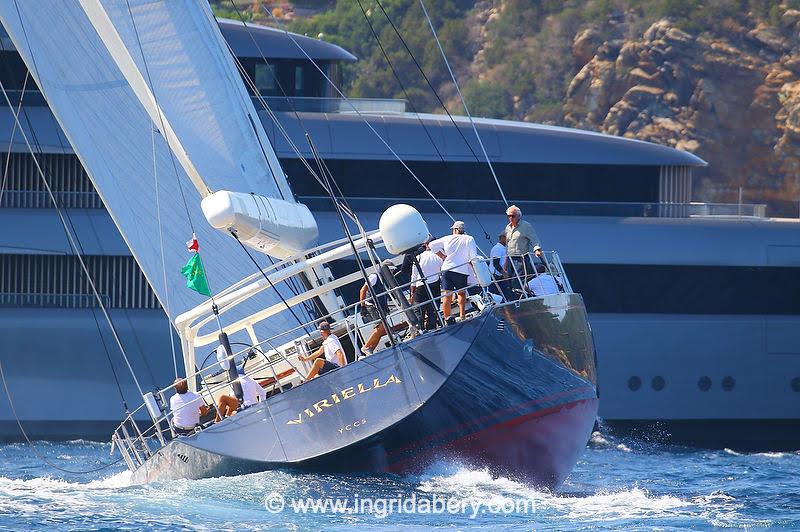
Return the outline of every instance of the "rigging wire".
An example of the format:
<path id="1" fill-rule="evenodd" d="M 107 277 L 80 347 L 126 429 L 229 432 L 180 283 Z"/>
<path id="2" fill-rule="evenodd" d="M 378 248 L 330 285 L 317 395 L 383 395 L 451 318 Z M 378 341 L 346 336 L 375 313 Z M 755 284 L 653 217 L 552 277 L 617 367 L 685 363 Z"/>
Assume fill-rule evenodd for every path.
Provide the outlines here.
<path id="1" fill-rule="evenodd" d="M 7 179 L 9 170 L 14 139 L 16 132 L 16 124 L 14 124 L 10 137 L 3 174 L 2 182 L 0 185 L 0 205 L 2 205 L 2 200 L 6 187 Z M 30 77 L 30 72 L 26 70 L 26 75 L 23 84 L 18 106 L 16 113 L 19 114 L 23 101 L 28 81 Z M 4 52 L 5 51 L 4 46 L 2 46 Z"/>
<path id="2" fill-rule="evenodd" d="M 72 246 L 80 262 L 86 254 L 81 242 L 71 216 L 68 211 L 56 199 L 50 188 L 49 183 L 44 177 L 45 173 L 41 171 L 41 178 L 49 192 L 51 200 L 61 220 L 66 236 L 70 238 L 69 231 L 71 230 L 78 247 Z M 118 388 L 123 405 L 127 412 L 128 406 L 123 393 L 106 343 L 104 339 L 99 320 L 93 309 L 92 315 Z M 37 149 L 37 153 L 43 153 L 37 134 L 26 108 L 21 105 L 19 109 L 24 116 L 30 130 L 32 140 Z M 31 58 L 35 74 L 38 76 L 38 67 L 28 40 L 27 31 L 24 25 L 21 14 L 15 0 L 15 5 L 26 42 L 31 50 Z M 52 112 L 50 116 L 63 154 L 68 152 L 59 133 L 60 128 Z M 154 387 L 157 387 L 152 371 L 143 351 L 139 350 Z M 109 315 L 107 313 L 107 321 L 114 335 L 116 335 L 116 329 Z M 94 281 L 87 269 L 83 269 L 84 276 L 93 285 Z M 29 142 L 28 146 L 37 168 L 39 163 L 36 159 L 36 154 L 31 150 Z M 127 354 L 119 341 L 119 347 L 127 363 Z M 98 295 L 97 300 L 101 308 L 106 312 Z M 19 110 L 15 117 L 16 123 L 19 123 Z M 64 223 L 64 219 L 69 223 L 69 229 Z"/>
<path id="3" fill-rule="evenodd" d="M 230 233 L 236 241 L 239 244 L 270 286 L 280 298 L 285 307 L 289 310 L 292 315 L 308 335 L 310 332 L 305 324 L 295 312 L 293 308 L 288 303 L 281 293 L 277 289 L 270 278 L 266 274 L 247 248 L 244 243 L 241 242 L 237 234 L 234 230 L 230 230 Z"/>
<path id="4" fill-rule="evenodd" d="M 395 24 L 391 17 L 386 10 L 380 0 L 375 0 L 380 9 L 418 70 L 438 101 L 441 107 L 460 136 L 476 161 L 480 163 L 480 159 L 473 149 L 471 144 L 466 138 L 463 132 L 460 128 L 436 89 L 428 77 L 404 38 Z"/>
<path id="5" fill-rule="evenodd" d="M 77 257 L 85 277 L 89 282 L 96 300 L 102 311 L 123 358 L 127 365 L 134 382 L 141 391 L 138 381 L 133 371 L 124 348 L 113 323 L 95 287 L 94 282 L 83 259 L 84 252 L 73 223 L 68 211 L 62 209 L 52 191 L 24 130 L 19 120 L 19 111 L 15 114 L 6 90 L 0 81 L 0 87 L 14 117 L 15 123 L 15 128 L 19 128 L 33 161 L 53 203 L 67 239 Z M 116 384 L 124 409 L 128 412 L 128 406 L 116 371 L 96 314 L 93 310 L 92 315 Z M 27 73 L 38 77 L 38 70 L 19 7 L 16 0 L 14 0 L 15 9 L 17 13 L 26 43 L 31 51 L 31 59 L 35 70 L 32 74 L 29 69 Z M 30 128 L 33 139 L 40 153 L 42 153 L 33 125 L 24 106 L 20 105 L 19 108 L 23 113 Z M 69 228 L 76 235 L 73 241 Z M 61 137 L 59 133 L 58 137 L 61 144 Z M 66 152 L 62 143 L 62 151 Z M 60 131 L 56 124 L 56 131 Z"/>
<path id="6" fill-rule="evenodd" d="M 442 155 L 428 129 L 417 110 L 392 62 L 389 57 L 373 25 L 367 12 L 364 8 L 361 0 L 356 0 L 373 36 L 377 43 L 388 65 L 392 72 L 413 112 L 420 124 L 434 149 L 442 162 L 445 162 L 444 156 Z"/>
<path id="7" fill-rule="evenodd" d="M 495 171 L 478 131 L 474 121 L 471 115 L 454 73 L 447 58 L 427 10 L 423 0 L 418 0 L 442 57 L 449 72 L 463 106 L 478 142 L 484 156 L 503 200 L 506 206 L 509 205 L 504 192 Z"/>
<path id="8" fill-rule="evenodd" d="M 243 79 L 255 98 L 266 112 L 284 138 L 310 174 L 330 197 L 334 197 L 328 189 L 328 185 L 321 179 L 284 127 L 277 115 L 268 104 L 249 73 L 244 67 L 229 43 L 223 39 L 227 48 Z M 310 134 L 301 116 L 278 77 L 274 77 L 274 81 L 307 138 Z M 260 57 L 265 65 L 270 66 L 269 62 L 234 0 L 230 0 L 231 6 L 237 14 L 251 41 L 258 51 Z M 336 200 L 339 209 L 340 208 L 356 223 L 360 225 L 355 214 L 349 205 L 344 205 Z M 295 284 L 297 280 L 293 277 L 282 281 L 288 285 L 294 295 L 300 294 L 300 288 Z M 310 270 L 319 285 L 323 284 L 315 269 Z M 312 316 L 312 311 L 304 301 L 303 306 L 308 315 Z M 335 183 L 345 204 L 348 204 L 337 183 Z M 317 308 L 320 315 L 326 315 L 325 309 Z M 270 256 L 266 255 L 271 264 L 275 264 Z M 219 27 L 219 22 L 214 18 L 212 21 Z M 319 306 L 315 299 L 312 305 Z"/>
<path id="9" fill-rule="evenodd" d="M 135 21 L 130 5 L 129 0 L 125 0 L 134 33 L 140 53 L 147 78 L 147 81 L 155 103 L 161 127 L 160 131 L 166 142 L 165 132 L 165 127 L 163 114 L 160 107 L 157 103 L 154 83 L 153 84 Z M 168 150 L 173 168 L 175 177 L 180 193 L 185 211 L 186 216 L 193 234 L 195 232 L 182 184 L 177 167 L 174 154 L 171 148 Z"/>
<path id="10" fill-rule="evenodd" d="M 33 452 L 37 457 L 41 461 L 48 466 L 65 473 L 74 474 L 88 474 L 104 470 L 121 462 L 123 459 L 122 457 L 110 463 L 106 463 L 98 467 L 87 470 L 76 471 L 63 468 L 55 464 L 45 457 L 32 442 L 22 424 L 15 407 L 10 390 L 5 377 L 2 361 L 0 359 L 0 378 L 12 413 L 20 431 Z"/>
<path id="11" fill-rule="evenodd" d="M 277 115 L 268 104 L 251 77 L 228 42 L 224 41 L 242 77 L 263 109 L 268 115 L 291 148 L 301 161 L 310 174 L 329 196 L 328 185 L 324 182 L 310 164 L 307 157 L 302 153 L 279 119 Z M 306 127 L 305 123 L 287 93 L 277 76 L 275 82 L 306 136 L 310 138 L 310 133 Z M 246 22 L 241 12 L 236 5 L 234 0 L 230 0 L 233 7 L 265 65 L 269 65 L 269 62 Z M 336 182 L 334 181 L 346 207 L 344 211 L 354 222 L 358 223 L 353 210 L 349 205 L 346 198 Z"/>
<path id="12" fill-rule="evenodd" d="M 327 194 L 328 192 L 325 184 L 310 164 L 306 156 L 302 153 L 277 116 L 277 115 L 266 102 L 263 96 L 259 92 L 257 87 L 235 54 L 232 48 L 226 41 L 227 47 L 236 64 L 239 71 L 248 86 L 252 91 L 261 106 L 266 112 L 293 151 L 298 157 L 310 174 L 324 190 Z M 305 134 L 309 134 L 302 119 L 295 110 L 295 115 Z M 284 95 L 286 94 L 277 78 L 276 83 Z M 289 105 L 294 109 L 293 103 Z M 290 98 L 286 96 L 287 100 Z"/>
<path id="13" fill-rule="evenodd" d="M 164 118 L 163 114 L 157 100 L 155 88 L 150 73 L 145 55 L 129 0 L 125 0 L 128 12 L 145 71 L 147 82 L 153 98 L 161 126 L 162 137 L 165 131 Z M 187 219 L 193 235 L 195 235 L 195 229 L 190 214 L 175 160 L 174 153 L 171 146 L 167 143 L 176 181 L 178 185 Z M 207 284 L 211 295 L 209 296 L 212 303 L 212 308 L 218 328 L 221 334 L 224 331 L 219 318 L 218 306 L 215 301 L 214 292 L 211 288 L 211 284 L 208 278 L 208 272 L 204 271 Z M 164 290 L 168 290 L 166 286 Z"/>
<path id="14" fill-rule="evenodd" d="M 102 300 L 87 266 L 81 253 L 81 249 L 76 242 L 67 222 L 47 179 L 35 154 L 27 135 L 22 127 L 18 116 L 14 114 L 14 120 L 19 128 L 28 149 L 31 154 L 34 165 L 47 190 L 49 196 L 51 200 L 56 207 L 56 211 L 67 236 L 69 243 L 74 251 L 94 295 L 109 325 L 113 335 L 131 374 L 133 381 L 141 395 L 144 395 L 142 388 L 134 372 L 112 320 Z M 6 101 L 13 114 L 13 108 L 7 92 L 1 80 L 0 81 L 0 88 Z"/>
<path id="15" fill-rule="evenodd" d="M 175 378 L 178 379 L 178 370 L 177 355 L 174 341 L 172 324 L 169 318 L 169 310 L 170 306 L 165 254 L 162 223 L 161 221 L 160 194 L 157 167 L 157 159 L 155 141 L 155 129 L 154 124 L 151 124 L 151 139 L 153 159 L 153 170 L 157 217 L 157 221 L 159 230 L 159 240 L 164 288 L 165 294 L 165 311 L 168 317 L 167 323 L 174 369 Z"/>
<path id="16" fill-rule="evenodd" d="M 349 104 L 351 108 L 371 131 L 400 163 L 405 169 L 437 204 L 452 221 L 456 221 L 451 214 L 441 202 L 430 190 L 389 144 L 378 132 L 350 100 L 329 77 L 313 58 L 312 59 L 302 46 L 297 41 L 294 37 L 266 6 L 262 5 L 262 9 L 274 20 L 279 27 L 292 41 L 301 52 L 311 63 L 342 99 Z"/>

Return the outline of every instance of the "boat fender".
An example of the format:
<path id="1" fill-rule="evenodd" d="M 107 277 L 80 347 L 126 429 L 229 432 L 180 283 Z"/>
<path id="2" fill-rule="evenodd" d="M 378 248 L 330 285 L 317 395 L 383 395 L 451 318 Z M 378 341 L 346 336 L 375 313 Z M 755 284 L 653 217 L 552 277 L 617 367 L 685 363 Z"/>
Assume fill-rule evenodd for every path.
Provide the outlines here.
<path id="1" fill-rule="evenodd" d="M 429 237 L 429 231 L 426 223 L 421 214 L 412 206 L 405 204 L 395 204 L 387 209 L 381 216 L 379 222 L 379 230 L 387 251 L 394 255 L 400 255 L 421 245 Z"/>
<path id="2" fill-rule="evenodd" d="M 471 261 L 477 280 L 481 287 L 486 288 L 492 285 L 493 279 L 486 259 L 481 256 L 477 256 L 471 260 Z"/>
<path id="3" fill-rule="evenodd" d="M 162 414 L 161 409 L 155 397 L 152 392 L 147 392 L 142 396 L 145 404 L 150 415 L 154 422 L 158 421 Z"/>

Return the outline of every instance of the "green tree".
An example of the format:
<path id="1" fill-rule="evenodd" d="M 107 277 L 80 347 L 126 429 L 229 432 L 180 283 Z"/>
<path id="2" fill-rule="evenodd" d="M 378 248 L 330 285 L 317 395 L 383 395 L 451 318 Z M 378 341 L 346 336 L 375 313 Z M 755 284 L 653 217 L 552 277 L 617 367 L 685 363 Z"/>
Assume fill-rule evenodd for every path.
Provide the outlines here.
<path id="1" fill-rule="evenodd" d="M 469 84 L 464 90 L 464 96 L 471 113 L 476 116 L 492 118 L 510 118 L 513 113 L 513 102 L 508 92 L 500 85 L 490 82 L 479 81 Z"/>

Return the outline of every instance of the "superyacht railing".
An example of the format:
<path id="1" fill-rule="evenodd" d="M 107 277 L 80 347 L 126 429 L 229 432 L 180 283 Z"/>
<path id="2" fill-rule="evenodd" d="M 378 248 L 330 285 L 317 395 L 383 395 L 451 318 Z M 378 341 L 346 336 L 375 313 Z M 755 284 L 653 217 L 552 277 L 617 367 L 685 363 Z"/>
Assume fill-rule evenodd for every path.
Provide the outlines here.
<path id="1" fill-rule="evenodd" d="M 321 321 L 333 317 L 329 314 L 304 323 L 246 347 L 221 360 L 215 358 L 213 363 L 186 376 L 186 380 L 201 379 L 200 395 L 207 404 L 214 404 L 215 394 L 230 390 L 230 382 L 225 378 L 216 384 L 206 381 L 224 372 L 222 363 L 234 364 L 256 350 L 265 356 L 256 366 L 246 368 L 248 376 L 265 370 L 270 370 L 274 379 L 270 392 L 282 391 L 284 385 L 275 370 L 277 363 L 284 362 L 305 381 L 308 374 L 308 366 L 301 366 L 298 356 L 303 354 L 299 349 L 288 358 L 281 347 L 292 341 L 300 342 L 316 340 L 319 333 L 306 334 L 306 329 L 313 328 Z M 170 409 L 167 394 L 175 393 L 175 383 L 152 393 L 151 408 L 145 402 L 128 414 L 112 435 L 112 452 L 117 447 L 130 470 L 135 470 L 169 441 L 178 436 L 172 421 L 176 411 Z M 435 304 L 439 324 L 445 323 L 440 306 L 436 304 L 439 298 L 426 298 L 420 303 L 401 303 L 397 297 L 406 298 L 405 292 L 414 284 L 421 282 L 427 291 L 430 282 L 439 277 L 439 273 L 419 279 L 415 279 L 375 294 L 379 298 L 386 297 L 393 305 L 386 314 L 385 335 L 391 337 L 391 342 L 397 344 L 413 339 L 421 330 L 409 313 L 417 314 L 425 305 Z M 534 266 L 531 270 L 522 272 L 510 268 L 506 279 L 481 284 L 475 281 L 462 290 L 473 294 L 472 304 L 476 307 L 466 319 L 474 317 L 486 306 L 505 301 L 520 301 L 537 297 L 525 288 L 530 280 L 540 274 Z M 336 330 L 344 326 L 345 334 L 351 337 L 356 352 L 354 361 L 360 360 L 355 334 L 364 345 L 364 330 L 379 325 L 381 319 L 349 323 L 358 314 L 362 302 L 358 301 L 336 312 L 348 317 L 332 325 Z M 571 292 L 570 284 L 557 253 L 549 250 L 540 256 L 526 255 L 523 259 L 532 265 L 540 264 L 542 269 L 558 280 L 562 291 Z M 147 413 L 153 422 L 143 432 L 136 418 Z M 489 269 L 492 260 L 480 257 L 470 262 L 474 269 L 481 263 Z M 400 332 L 408 331 L 404 338 L 395 330 L 398 322 L 408 324 Z M 211 421 L 195 430 L 202 430 L 214 422 Z M 515 282 L 518 289 L 512 288 Z"/>
<path id="2" fill-rule="evenodd" d="M 406 100 L 398 99 L 358 98 L 348 98 L 347 101 L 341 98 L 329 97 L 275 97 L 269 96 L 263 98 L 271 110 L 278 112 L 302 112 L 325 113 L 355 114 L 354 107 L 361 113 L 403 114 L 406 110 Z M 255 107 L 260 109 L 261 103 L 259 98 L 253 97 Z"/>
<path id="3" fill-rule="evenodd" d="M 766 204 L 690 203 L 677 203 L 595 202 L 549 201 L 514 201 L 528 215 L 585 216 L 673 218 L 718 217 L 766 218 Z M 432 200 L 423 198 L 363 198 L 348 198 L 349 204 L 358 212 L 383 212 L 386 208 L 399 202 L 407 203 L 424 213 L 441 213 L 441 206 Z M 440 199 L 439 201 L 451 212 L 464 212 L 478 214 L 504 214 L 505 204 L 497 200 L 467 199 Z M 328 209 L 331 200 L 317 196 L 301 196 L 297 198 L 313 210 Z"/>

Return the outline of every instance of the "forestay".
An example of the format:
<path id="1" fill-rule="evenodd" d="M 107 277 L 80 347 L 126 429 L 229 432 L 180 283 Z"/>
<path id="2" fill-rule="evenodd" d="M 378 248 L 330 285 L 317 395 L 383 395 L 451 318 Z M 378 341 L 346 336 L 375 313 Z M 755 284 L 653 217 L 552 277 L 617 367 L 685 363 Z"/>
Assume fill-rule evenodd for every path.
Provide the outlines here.
<path id="1" fill-rule="evenodd" d="M 171 318 L 202 302 L 204 298 L 185 287 L 179 271 L 188 258 L 185 243 L 195 229 L 212 291 L 221 290 L 254 270 L 237 243 L 230 236 L 209 227 L 200 210 L 200 195 L 179 163 L 171 158 L 168 145 L 158 130 L 153 138 L 153 121 L 125 78 L 77 0 L 62 0 L 45 2 L 0 2 L 0 19 L 43 92 L 60 125 L 84 165 L 120 231 Z M 187 155 L 211 190 L 234 190 L 294 201 L 287 183 L 206 2 L 182 0 L 102 0 L 101 5 L 149 87 Z M 236 311 L 245 314 L 278 300 L 274 293 L 267 293 Z M 167 280 L 165 287 L 159 243 L 159 218 L 163 234 Z M 289 325 L 280 317 L 269 325 L 276 330 Z"/>

